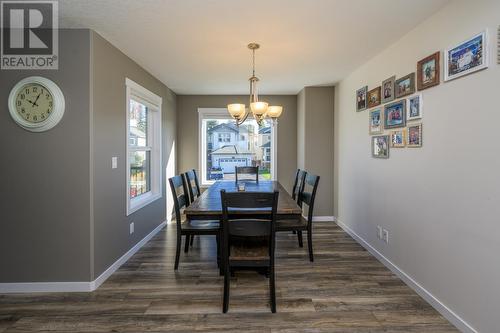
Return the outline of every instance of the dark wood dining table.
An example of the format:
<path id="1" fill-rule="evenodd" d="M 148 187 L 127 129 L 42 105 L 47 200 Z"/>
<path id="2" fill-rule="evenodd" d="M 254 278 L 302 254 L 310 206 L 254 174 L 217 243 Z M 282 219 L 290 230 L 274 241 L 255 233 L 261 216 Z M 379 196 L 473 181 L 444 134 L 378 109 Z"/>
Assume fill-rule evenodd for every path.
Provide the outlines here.
<path id="1" fill-rule="evenodd" d="M 183 211 L 188 219 L 203 220 L 220 220 L 222 217 L 222 211 L 220 190 L 224 189 L 227 192 L 238 192 L 238 184 L 234 181 L 226 180 L 228 181 L 217 181 L 203 192 L 201 196 L 194 200 L 194 202 Z M 302 210 L 280 183 L 276 181 L 262 181 L 245 182 L 245 191 L 250 192 L 268 192 L 279 191 L 279 197 L 277 211 L 277 219 L 296 219 L 301 217 Z M 249 213 L 253 214 L 260 213 L 254 210 L 250 211 L 242 211 L 241 214 Z"/>

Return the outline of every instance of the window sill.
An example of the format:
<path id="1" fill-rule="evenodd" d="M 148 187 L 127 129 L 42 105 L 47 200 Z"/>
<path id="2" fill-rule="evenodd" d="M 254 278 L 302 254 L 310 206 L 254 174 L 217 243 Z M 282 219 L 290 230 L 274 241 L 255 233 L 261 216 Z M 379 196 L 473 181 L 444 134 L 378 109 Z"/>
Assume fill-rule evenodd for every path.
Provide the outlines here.
<path id="1" fill-rule="evenodd" d="M 154 194 L 150 192 L 147 193 L 133 199 L 129 199 L 128 203 L 127 212 L 127 216 L 146 206 L 162 197 L 162 193 L 158 193 Z"/>

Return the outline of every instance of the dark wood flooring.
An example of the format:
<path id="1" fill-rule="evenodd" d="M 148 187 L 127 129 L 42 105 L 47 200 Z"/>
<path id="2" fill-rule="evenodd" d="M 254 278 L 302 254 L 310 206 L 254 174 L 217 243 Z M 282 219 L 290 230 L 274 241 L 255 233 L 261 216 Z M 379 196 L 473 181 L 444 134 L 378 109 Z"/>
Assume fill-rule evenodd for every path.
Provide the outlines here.
<path id="1" fill-rule="evenodd" d="M 307 247 L 298 248 L 295 235 L 279 233 L 277 243 L 277 314 L 270 313 L 268 301 L 268 283 L 264 276 L 251 272 L 238 272 L 232 281 L 229 313 L 221 314 L 223 277 L 219 277 L 215 262 L 215 237 L 197 237 L 191 250 L 187 255 L 182 253 L 178 272 L 173 271 L 175 248 L 175 227 L 169 226 L 160 232 L 96 291 L 92 293 L 54 293 L 23 295 L 0 295 L 0 332 L 234 332 L 458 332 L 455 328 L 420 297 L 337 226 L 333 223 L 321 222 L 314 225 L 315 263 L 308 262 Z"/>

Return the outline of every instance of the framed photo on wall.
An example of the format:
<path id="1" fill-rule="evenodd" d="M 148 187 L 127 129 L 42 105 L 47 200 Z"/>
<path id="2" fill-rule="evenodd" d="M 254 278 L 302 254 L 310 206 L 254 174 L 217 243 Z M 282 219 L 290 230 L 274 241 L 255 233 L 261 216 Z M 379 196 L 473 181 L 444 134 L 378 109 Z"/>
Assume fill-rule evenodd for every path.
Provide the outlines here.
<path id="1" fill-rule="evenodd" d="M 383 133 L 383 114 L 381 108 L 377 108 L 369 111 L 369 134 L 378 134 Z"/>
<path id="2" fill-rule="evenodd" d="M 395 97 L 398 98 L 406 96 L 414 93 L 415 91 L 415 73 L 411 73 L 395 81 Z"/>
<path id="3" fill-rule="evenodd" d="M 371 138 L 372 142 L 371 144 L 372 146 L 372 157 L 377 158 L 382 158 L 386 159 L 389 158 L 389 136 L 387 135 L 382 135 L 380 136 L 374 136 Z"/>
<path id="4" fill-rule="evenodd" d="M 440 81 L 440 53 L 439 51 L 421 60 L 417 64 L 417 89 L 421 90 L 429 88 L 433 86 L 439 85 Z"/>
<path id="5" fill-rule="evenodd" d="M 394 88 L 395 81 L 396 77 L 392 76 L 382 82 L 382 92 L 381 101 L 382 103 L 386 103 L 391 101 L 394 100 L 395 95 Z"/>
<path id="6" fill-rule="evenodd" d="M 381 104 L 381 88 L 380 86 L 373 89 L 368 92 L 368 108 L 371 108 L 377 106 Z"/>
<path id="7" fill-rule="evenodd" d="M 367 107 L 367 92 L 368 88 L 369 87 L 365 86 L 356 91 L 356 111 L 358 112 L 366 109 Z"/>
<path id="8" fill-rule="evenodd" d="M 408 126 L 407 133 L 407 147 L 422 147 L 422 123 L 417 124 Z"/>
<path id="9" fill-rule="evenodd" d="M 404 148 L 406 145 L 406 130 L 404 127 L 403 129 L 391 131 L 390 134 L 390 144 L 391 148 Z"/>
<path id="10" fill-rule="evenodd" d="M 406 101 L 403 99 L 398 101 L 385 105 L 384 110 L 384 128 L 387 129 L 394 128 L 405 127 L 406 123 Z"/>
<path id="11" fill-rule="evenodd" d="M 423 107 L 423 103 L 422 94 L 418 94 L 408 97 L 406 103 L 407 107 L 407 121 L 410 121 L 423 118 L 422 117 Z"/>
<path id="12" fill-rule="evenodd" d="M 457 45 L 446 50 L 444 54 L 444 80 L 447 81 L 484 69 L 488 67 L 488 41 L 487 30 L 484 31 Z"/>

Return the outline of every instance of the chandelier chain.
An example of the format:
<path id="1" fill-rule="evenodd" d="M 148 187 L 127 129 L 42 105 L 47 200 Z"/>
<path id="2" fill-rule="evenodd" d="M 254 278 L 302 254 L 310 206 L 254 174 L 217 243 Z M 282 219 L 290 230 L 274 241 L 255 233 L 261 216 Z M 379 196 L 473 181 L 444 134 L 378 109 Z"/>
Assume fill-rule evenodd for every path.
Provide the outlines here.
<path id="1" fill-rule="evenodd" d="M 252 58 L 253 70 L 253 74 L 251 75 L 255 76 L 255 49 L 252 49 L 252 54 L 253 54 Z"/>

